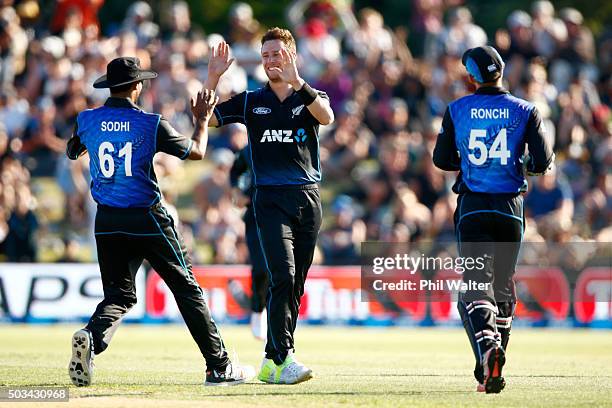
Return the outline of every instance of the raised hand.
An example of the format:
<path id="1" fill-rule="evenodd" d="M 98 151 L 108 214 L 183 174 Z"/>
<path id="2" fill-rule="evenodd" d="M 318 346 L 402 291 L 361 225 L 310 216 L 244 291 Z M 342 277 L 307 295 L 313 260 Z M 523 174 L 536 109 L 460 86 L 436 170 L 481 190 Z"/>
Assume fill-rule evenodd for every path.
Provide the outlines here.
<path id="1" fill-rule="evenodd" d="M 208 76 L 211 77 L 211 76 L 217 79 L 222 76 L 233 62 L 234 58 L 229 59 L 229 45 L 225 41 L 221 41 L 217 46 L 213 46 L 210 52 L 209 62 L 208 67 Z"/>
<path id="2" fill-rule="evenodd" d="M 192 98 L 191 103 L 191 109 L 192 113 L 197 121 L 208 121 L 212 115 L 214 110 L 215 105 L 218 103 L 219 98 L 216 95 L 214 90 L 204 89 L 198 93 L 195 98 Z"/>
<path id="3" fill-rule="evenodd" d="M 295 88 L 301 87 L 303 81 L 299 75 L 297 68 L 296 57 L 293 53 L 287 50 L 281 48 L 280 52 L 281 58 L 281 62 L 280 67 L 273 67 L 269 69 L 278 72 L 278 73 L 282 81 L 287 82 Z"/>

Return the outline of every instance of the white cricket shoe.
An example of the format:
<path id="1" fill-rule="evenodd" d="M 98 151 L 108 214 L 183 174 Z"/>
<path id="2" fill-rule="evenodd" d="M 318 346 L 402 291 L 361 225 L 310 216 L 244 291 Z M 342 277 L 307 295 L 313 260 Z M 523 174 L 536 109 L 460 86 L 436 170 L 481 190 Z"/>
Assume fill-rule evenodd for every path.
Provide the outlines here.
<path id="1" fill-rule="evenodd" d="M 75 332 L 72 337 L 72 354 L 68 368 L 68 372 L 72 382 L 75 386 L 87 386 L 92 384 L 94 367 L 93 358 L 94 360 L 93 340 L 90 332 L 84 328 Z"/>
<path id="2" fill-rule="evenodd" d="M 205 386 L 231 386 L 243 384 L 251 379 L 255 376 L 255 371 L 254 367 L 247 365 L 242 365 L 230 362 L 224 371 L 214 370 L 208 370 L 206 373 Z"/>
<path id="3" fill-rule="evenodd" d="M 296 360 L 292 353 L 289 353 L 282 365 L 276 365 L 273 360 L 264 358 L 258 378 L 261 381 L 271 384 L 296 384 L 310 380 L 313 377 L 312 370 L 308 368 Z"/>

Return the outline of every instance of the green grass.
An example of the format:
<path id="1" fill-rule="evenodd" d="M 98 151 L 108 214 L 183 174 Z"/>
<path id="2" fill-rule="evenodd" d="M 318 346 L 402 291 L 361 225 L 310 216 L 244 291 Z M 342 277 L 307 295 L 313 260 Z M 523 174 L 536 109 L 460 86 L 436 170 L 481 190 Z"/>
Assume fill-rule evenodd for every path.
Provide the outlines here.
<path id="1" fill-rule="evenodd" d="M 216 388 L 203 386 L 204 363 L 186 329 L 181 326 L 134 326 L 124 325 L 118 331 L 109 349 L 96 358 L 95 384 L 87 388 L 70 387 L 70 403 L 47 403 L 43 406 L 123 407 L 186 407 L 203 406 L 226 407 L 401 407 L 405 406 L 426 407 L 506 407 L 582 407 L 612 406 L 612 333 L 607 331 L 518 329 L 513 332 L 505 373 L 508 385 L 505 391 L 498 395 L 477 394 L 472 376 L 473 358 L 463 331 L 459 329 L 378 329 L 335 327 L 299 327 L 297 334 L 297 356 L 314 370 L 315 379 L 297 386 L 271 386 L 254 381 L 243 386 Z M 70 350 L 70 336 L 79 326 L 6 326 L 0 326 L 0 385 L 37 385 L 66 386 L 70 384 L 66 371 Z M 228 349 L 236 348 L 243 362 L 259 366 L 263 345 L 252 338 L 247 327 L 221 327 Z"/>

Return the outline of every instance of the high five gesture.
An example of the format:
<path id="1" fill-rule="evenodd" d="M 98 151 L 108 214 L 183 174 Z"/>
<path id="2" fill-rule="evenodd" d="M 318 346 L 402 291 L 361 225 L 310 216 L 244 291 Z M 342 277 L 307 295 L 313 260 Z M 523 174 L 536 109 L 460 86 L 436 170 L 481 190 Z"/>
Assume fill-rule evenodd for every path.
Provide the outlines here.
<path id="1" fill-rule="evenodd" d="M 211 48 L 209 61 L 208 68 L 208 79 L 216 79 L 217 82 L 221 76 L 226 72 L 230 65 L 234 62 L 234 58 L 229 58 L 230 52 L 229 45 L 225 41 L 221 41 L 218 45 Z M 206 88 L 215 90 L 214 88 L 210 88 L 206 87 Z M 215 85 L 216 88 L 216 82 Z"/>

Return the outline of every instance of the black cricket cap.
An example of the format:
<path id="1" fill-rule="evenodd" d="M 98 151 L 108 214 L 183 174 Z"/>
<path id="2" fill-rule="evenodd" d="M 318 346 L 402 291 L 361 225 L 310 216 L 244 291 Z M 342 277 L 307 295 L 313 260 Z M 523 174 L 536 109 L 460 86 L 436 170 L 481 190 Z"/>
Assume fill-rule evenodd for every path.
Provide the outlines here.
<path id="1" fill-rule="evenodd" d="M 482 46 L 469 49 L 463 54 L 462 61 L 468 73 L 474 77 L 477 82 L 482 83 L 492 82 L 501 77 L 505 64 L 497 50 L 490 46 Z"/>
<path id="2" fill-rule="evenodd" d="M 112 60 L 107 66 L 107 73 L 96 80 L 93 85 L 94 88 L 108 88 L 120 86 L 139 81 L 156 78 L 158 75 L 155 71 L 141 69 L 139 59 L 134 57 L 120 57 Z"/>

